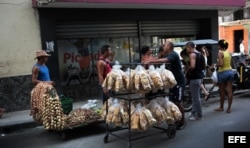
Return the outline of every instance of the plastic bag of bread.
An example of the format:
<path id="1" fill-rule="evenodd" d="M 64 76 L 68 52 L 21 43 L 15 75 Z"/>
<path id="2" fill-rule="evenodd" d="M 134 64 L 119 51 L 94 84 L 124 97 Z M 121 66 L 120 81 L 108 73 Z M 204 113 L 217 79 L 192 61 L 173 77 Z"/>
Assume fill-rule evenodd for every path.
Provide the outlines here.
<path id="1" fill-rule="evenodd" d="M 121 108 L 119 103 L 117 99 L 114 99 L 113 103 L 108 109 L 108 111 L 106 121 L 107 124 L 114 124 L 116 126 L 122 126 L 122 116 L 120 110 Z"/>
<path id="2" fill-rule="evenodd" d="M 125 86 L 123 82 L 124 82 L 123 79 L 122 75 L 122 71 L 117 70 L 117 74 L 115 78 L 115 86 L 114 91 L 116 92 L 120 92 L 125 91 Z"/>
<path id="3" fill-rule="evenodd" d="M 116 76 L 115 74 L 115 86 L 114 91 L 118 92 L 125 91 L 125 86 L 127 85 L 123 83 L 126 81 L 123 81 L 123 76 L 124 78 L 126 74 L 121 70 L 121 66 L 118 61 L 116 61 L 114 66 L 113 67 L 111 73 L 112 71 L 115 72 Z"/>
<path id="4" fill-rule="evenodd" d="M 128 87 L 130 82 L 129 75 L 125 72 L 121 70 L 120 71 L 122 78 L 123 88 L 119 91 L 127 91 L 128 90 L 127 86 Z"/>
<path id="5" fill-rule="evenodd" d="M 149 92 L 150 91 L 154 89 L 154 85 L 152 80 L 147 72 L 144 68 L 143 66 L 139 65 L 138 65 L 135 70 L 136 71 L 134 79 L 135 87 L 135 91 L 141 93 Z"/>
<path id="6" fill-rule="evenodd" d="M 162 90 L 164 86 L 161 76 L 158 70 L 155 69 L 154 65 L 150 65 L 148 71 L 149 74 L 151 79 L 152 79 L 154 85 L 156 90 L 161 89 Z"/>
<path id="7" fill-rule="evenodd" d="M 110 97 L 107 101 L 103 103 L 101 111 L 102 115 L 101 113 L 102 119 L 106 120 L 104 119 L 106 119 L 107 111 L 107 106 L 109 108 L 113 103 L 114 98 L 112 97 Z"/>
<path id="8" fill-rule="evenodd" d="M 149 75 L 145 72 L 141 73 L 140 77 L 141 81 L 141 84 L 144 91 L 150 91 L 154 89 L 154 85 L 152 80 Z"/>
<path id="9" fill-rule="evenodd" d="M 167 119 L 167 115 L 166 110 L 156 101 L 158 100 L 151 100 L 149 104 L 147 104 L 146 108 L 147 108 L 151 111 L 152 115 L 156 120 L 158 124 L 165 122 Z"/>
<path id="10" fill-rule="evenodd" d="M 106 119 L 106 123 L 108 124 L 112 124 L 116 126 L 122 126 L 124 124 L 128 124 L 129 118 L 128 102 L 124 100 L 119 100 L 116 98 L 111 98 L 114 100 L 110 101 L 110 105 L 108 107 L 108 111 Z M 104 107 L 102 108 L 107 108 L 103 105 Z M 108 103 L 109 105 L 109 102 Z M 106 110 L 105 111 L 106 113 Z"/>
<path id="11" fill-rule="evenodd" d="M 143 131 L 147 130 L 149 128 L 149 124 L 147 120 L 147 118 L 143 111 L 141 111 L 141 113 L 139 115 L 140 121 L 139 119 L 140 130 Z"/>
<path id="12" fill-rule="evenodd" d="M 103 88 L 107 90 L 111 90 L 116 92 L 120 92 L 125 91 L 126 84 L 126 80 L 128 80 L 124 77 L 126 77 L 126 74 L 121 70 L 121 66 L 117 60 L 116 62 L 112 69 L 108 74 L 105 79 L 102 85 Z"/>
<path id="13" fill-rule="evenodd" d="M 163 107 L 166 111 L 167 115 L 167 123 L 172 124 L 177 121 L 181 120 L 182 116 L 182 114 L 178 107 L 171 101 L 170 101 L 168 97 L 165 97 L 163 105 Z"/>
<path id="14" fill-rule="evenodd" d="M 115 88 L 115 81 L 117 73 L 116 71 L 110 70 L 112 71 L 108 73 L 102 84 L 102 88 L 106 90 L 114 90 Z"/>
<path id="15" fill-rule="evenodd" d="M 153 117 L 150 111 L 144 107 L 143 108 L 139 102 L 136 106 L 136 108 L 134 112 L 132 113 L 131 118 L 131 130 L 136 131 L 144 131 L 148 129 L 150 127 L 156 123 L 156 121 Z"/>
<path id="16" fill-rule="evenodd" d="M 177 82 L 172 72 L 169 70 L 165 68 L 165 64 L 162 64 L 158 70 L 159 70 L 160 75 L 161 75 L 164 86 L 164 88 L 168 89 L 171 88 L 173 88 L 176 84 L 177 86 Z"/>
<path id="17" fill-rule="evenodd" d="M 107 124 L 111 124 L 112 122 L 113 117 L 114 113 L 115 106 L 114 105 L 114 101 L 111 101 L 113 102 L 109 102 L 111 103 L 108 107 L 108 109 L 106 113 L 106 122 Z"/>
<path id="18" fill-rule="evenodd" d="M 131 121 L 130 119 L 131 123 L 130 122 L 131 126 L 131 130 L 135 130 L 136 131 L 140 130 L 140 113 L 142 113 L 141 108 L 142 107 L 138 105 L 140 104 L 138 104 L 135 109 L 131 114 Z"/>
<path id="19" fill-rule="evenodd" d="M 142 109 L 144 114 L 145 114 L 146 117 L 148 122 L 148 127 L 151 127 L 157 123 L 156 119 L 154 118 L 150 110 L 145 108 L 144 106 Z"/>
<path id="20" fill-rule="evenodd" d="M 140 78 L 140 71 L 142 71 L 142 69 L 143 68 L 139 67 L 139 65 L 138 65 L 135 70 L 134 81 L 134 87 L 136 92 L 137 90 L 137 92 L 141 90 L 142 90 L 142 88 Z"/>
<path id="21" fill-rule="evenodd" d="M 134 78 L 135 76 L 135 70 L 133 69 L 128 68 L 125 73 L 126 75 L 126 80 L 127 78 L 126 83 L 126 89 L 131 92 L 134 92 L 135 90 Z"/>
<path id="22" fill-rule="evenodd" d="M 128 105 L 129 102 L 125 100 L 120 100 L 119 104 L 120 102 L 120 110 L 122 121 L 123 124 L 126 125 L 128 124 L 129 120 L 129 105 L 128 107 L 129 103 Z M 130 109 L 132 110 L 132 106 Z"/>

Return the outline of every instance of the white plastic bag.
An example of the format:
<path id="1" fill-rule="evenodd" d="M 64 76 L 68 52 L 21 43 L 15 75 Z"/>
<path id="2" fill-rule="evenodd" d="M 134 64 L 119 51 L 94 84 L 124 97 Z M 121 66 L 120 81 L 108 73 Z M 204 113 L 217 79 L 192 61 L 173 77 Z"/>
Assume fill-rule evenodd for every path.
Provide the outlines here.
<path id="1" fill-rule="evenodd" d="M 99 100 L 88 100 L 88 103 L 85 104 L 80 108 L 85 109 L 92 109 L 96 107 L 97 105 L 97 101 Z"/>
<path id="2" fill-rule="evenodd" d="M 213 82 L 214 83 L 218 83 L 218 78 L 216 69 L 212 74 L 211 78 Z"/>

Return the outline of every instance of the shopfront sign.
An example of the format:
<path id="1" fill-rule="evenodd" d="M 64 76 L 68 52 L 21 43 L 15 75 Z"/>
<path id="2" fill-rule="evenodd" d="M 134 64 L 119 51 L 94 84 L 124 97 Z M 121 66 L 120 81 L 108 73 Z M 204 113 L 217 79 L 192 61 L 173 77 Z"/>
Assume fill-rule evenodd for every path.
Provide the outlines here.
<path id="1" fill-rule="evenodd" d="M 67 40 L 59 40 L 57 41 L 58 47 L 59 65 L 61 80 L 61 85 L 63 86 L 78 85 L 85 84 L 91 81 L 89 80 L 93 77 L 90 77 L 96 75 L 96 61 L 98 60 L 99 54 L 99 48 L 91 48 L 90 45 L 90 40 L 86 39 L 70 40 L 71 39 Z M 95 82 L 98 78 L 92 78 Z"/>

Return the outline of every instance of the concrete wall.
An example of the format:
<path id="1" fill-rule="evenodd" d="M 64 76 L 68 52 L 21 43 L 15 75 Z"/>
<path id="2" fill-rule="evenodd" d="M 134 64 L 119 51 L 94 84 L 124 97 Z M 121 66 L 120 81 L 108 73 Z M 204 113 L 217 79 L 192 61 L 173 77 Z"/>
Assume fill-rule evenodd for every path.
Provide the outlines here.
<path id="1" fill-rule="evenodd" d="M 33 65 L 36 61 L 34 60 L 35 54 L 37 50 L 41 49 L 41 43 L 39 25 L 37 10 L 32 7 L 32 0 L 1 0 L 0 5 L 0 36 L 1 34 L 0 41 L 0 52 L 1 50 L 0 59 L 0 78 L 13 76 L 17 76 L 31 74 L 31 69 Z"/>

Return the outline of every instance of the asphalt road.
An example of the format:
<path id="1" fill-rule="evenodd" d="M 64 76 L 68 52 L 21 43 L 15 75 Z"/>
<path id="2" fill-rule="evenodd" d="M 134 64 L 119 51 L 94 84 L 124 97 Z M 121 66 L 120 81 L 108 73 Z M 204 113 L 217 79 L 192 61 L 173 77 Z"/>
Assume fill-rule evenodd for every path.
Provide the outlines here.
<path id="1" fill-rule="evenodd" d="M 212 110 L 219 106 L 218 97 L 209 98 L 211 99 L 203 105 L 204 119 L 197 121 L 188 121 L 187 125 L 185 129 L 176 131 L 175 137 L 171 139 L 164 133 L 159 133 L 159 130 L 153 128 L 143 133 L 137 133 L 141 135 L 149 134 L 153 134 L 155 135 L 136 140 L 131 142 L 133 148 L 174 148 L 223 148 L 223 136 L 226 131 L 250 131 L 250 94 L 249 90 L 237 92 L 235 92 L 232 109 L 232 113 L 229 114 L 224 111 L 222 112 L 216 112 Z M 71 148 L 128 148 L 128 142 L 111 135 L 109 136 L 108 143 L 104 143 L 105 129 L 106 131 L 105 124 L 94 125 L 86 126 L 72 130 L 66 131 L 66 140 L 62 140 L 59 133 L 45 131 L 43 127 L 39 126 L 34 128 L 30 128 L 6 133 L 0 137 L 0 147 L 3 148 Z M 128 136 L 128 130 L 124 130 L 115 133 L 123 138 Z M 227 100 L 225 103 L 225 107 L 227 107 Z M 187 112 L 186 116 L 188 116 Z"/>

